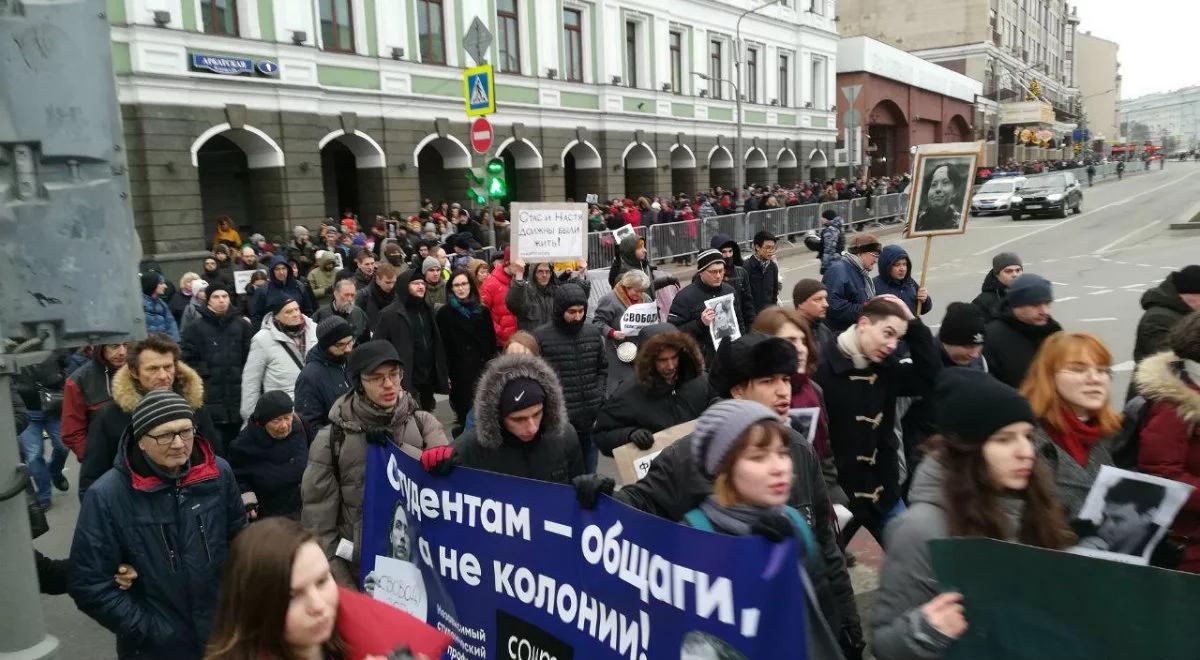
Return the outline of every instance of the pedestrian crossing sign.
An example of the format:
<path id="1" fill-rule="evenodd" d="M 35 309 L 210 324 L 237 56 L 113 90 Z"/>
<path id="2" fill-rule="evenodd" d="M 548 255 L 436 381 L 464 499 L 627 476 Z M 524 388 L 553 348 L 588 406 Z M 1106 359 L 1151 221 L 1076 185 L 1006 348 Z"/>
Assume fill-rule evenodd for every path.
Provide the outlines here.
<path id="1" fill-rule="evenodd" d="M 491 64 L 465 69 L 463 78 L 464 84 L 464 99 L 467 117 L 487 115 L 494 113 L 496 109 L 495 101 L 493 68 Z"/>

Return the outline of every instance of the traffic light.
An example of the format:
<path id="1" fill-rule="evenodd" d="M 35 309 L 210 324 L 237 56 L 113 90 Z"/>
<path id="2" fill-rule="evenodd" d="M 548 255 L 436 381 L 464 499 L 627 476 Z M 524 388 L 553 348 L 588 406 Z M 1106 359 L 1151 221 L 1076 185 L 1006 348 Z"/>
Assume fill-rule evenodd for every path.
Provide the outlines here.
<path id="1" fill-rule="evenodd" d="M 483 206 L 487 204 L 487 197 L 479 190 L 484 190 L 484 178 L 477 175 L 471 168 L 465 169 L 465 174 L 468 184 L 466 191 L 467 199 L 473 201 L 476 205 Z"/>
<path id="2" fill-rule="evenodd" d="M 492 158 L 487 162 L 486 169 L 486 189 L 487 197 L 494 200 L 503 198 L 507 196 L 507 187 L 505 179 L 505 173 L 504 162 L 502 158 Z"/>

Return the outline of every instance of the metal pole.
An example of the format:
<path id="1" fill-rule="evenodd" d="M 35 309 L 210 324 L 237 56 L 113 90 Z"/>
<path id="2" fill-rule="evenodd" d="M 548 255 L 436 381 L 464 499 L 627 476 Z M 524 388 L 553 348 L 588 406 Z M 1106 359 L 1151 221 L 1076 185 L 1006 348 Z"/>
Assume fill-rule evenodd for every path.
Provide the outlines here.
<path id="1" fill-rule="evenodd" d="M 736 133 L 735 148 L 737 152 L 735 160 L 735 184 L 739 198 L 745 195 L 745 173 L 742 131 L 742 107 L 740 89 L 743 85 L 741 73 L 742 44 L 740 36 L 740 23 L 748 15 L 769 6 L 777 3 L 781 0 L 769 0 L 745 11 L 740 14 L 735 24 L 735 81 L 734 88 L 736 108 Z"/>

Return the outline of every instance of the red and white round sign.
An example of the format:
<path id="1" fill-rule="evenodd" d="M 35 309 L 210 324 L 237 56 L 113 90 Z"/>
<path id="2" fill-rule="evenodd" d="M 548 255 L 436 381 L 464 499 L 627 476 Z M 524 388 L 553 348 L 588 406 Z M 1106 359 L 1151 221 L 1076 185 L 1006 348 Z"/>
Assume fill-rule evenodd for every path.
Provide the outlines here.
<path id="1" fill-rule="evenodd" d="M 492 146 L 494 139 L 494 134 L 493 129 L 489 121 L 483 117 L 479 117 L 474 120 L 470 127 L 470 142 L 473 149 L 476 153 L 485 154 Z"/>

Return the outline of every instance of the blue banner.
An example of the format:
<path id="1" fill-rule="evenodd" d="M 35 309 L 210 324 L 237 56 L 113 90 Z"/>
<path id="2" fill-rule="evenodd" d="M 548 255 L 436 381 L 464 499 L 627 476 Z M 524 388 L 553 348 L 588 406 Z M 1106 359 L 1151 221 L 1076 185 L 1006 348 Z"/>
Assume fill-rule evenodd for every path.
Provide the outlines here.
<path id="1" fill-rule="evenodd" d="M 191 56 L 192 68 L 203 69 L 221 74 L 230 75 L 250 74 L 254 71 L 253 61 L 249 58 L 218 55 L 198 54 L 194 52 Z"/>
<path id="2" fill-rule="evenodd" d="M 699 531 L 647 515 L 604 497 L 594 511 L 580 510 L 570 487 L 461 468 L 444 478 L 426 474 L 419 463 L 393 447 L 368 447 L 361 550 L 361 585 L 376 598 L 391 603 L 451 635 L 455 640 L 445 657 L 459 659 L 561 660 L 606 658 L 634 660 L 712 658 L 807 658 L 803 586 L 795 541 L 773 545 L 758 537 L 731 537 Z"/>

